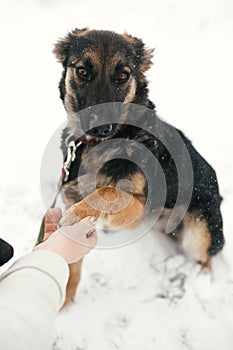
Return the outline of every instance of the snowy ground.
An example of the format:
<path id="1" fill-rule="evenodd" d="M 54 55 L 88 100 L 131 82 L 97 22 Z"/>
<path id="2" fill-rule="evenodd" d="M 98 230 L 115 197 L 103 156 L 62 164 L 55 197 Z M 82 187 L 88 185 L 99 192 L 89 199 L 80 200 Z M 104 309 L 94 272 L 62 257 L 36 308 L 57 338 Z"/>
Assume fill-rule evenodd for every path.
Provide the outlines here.
<path id="1" fill-rule="evenodd" d="M 233 25 L 233 3 L 229 0 L 188 0 L 128 1 L 119 0 L 115 3 L 89 0 L 84 1 L 66 0 L 0 0 L 1 67 L 1 134 L 0 143 L 1 155 L 0 210 L 1 214 L 0 235 L 15 246 L 15 258 L 31 250 L 36 239 L 41 217 L 45 210 L 40 193 L 40 166 L 43 152 L 52 134 L 65 121 L 65 114 L 57 90 L 61 69 L 51 53 L 53 43 L 75 27 L 85 27 L 114 30 L 120 32 L 126 31 L 142 38 L 148 46 L 156 48 L 154 66 L 149 73 L 151 99 L 156 103 L 158 112 L 168 121 L 183 129 L 197 148 L 209 161 L 217 171 L 222 195 L 225 199 L 222 207 L 226 245 L 222 255 L 214 260 L 214 278 L 201 274 L 198 266 L 182 256 L 177 256 L 164 238 L 150 233 L 136 243 L 120 249 L 93 252 L 85 259 L 83 277 L 74 303 L 59 314 L 56 325 L 53 350 L 109 350 L 113 349 L 132 350 L 181 350 L 185 349 L 198 350 L 231 350 L 233 342 L 233 241 L 231 237 L 233 196 L 232 131 L 232 115 L 233 47 L 232 43 Z"/>

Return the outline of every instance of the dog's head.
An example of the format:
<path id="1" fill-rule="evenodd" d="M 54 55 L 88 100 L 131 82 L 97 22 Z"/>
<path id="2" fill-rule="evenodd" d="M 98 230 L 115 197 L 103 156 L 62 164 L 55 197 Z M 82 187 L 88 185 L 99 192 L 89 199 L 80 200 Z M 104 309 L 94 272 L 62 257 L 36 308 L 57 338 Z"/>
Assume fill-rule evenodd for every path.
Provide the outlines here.
<path id="1" fill-rule="evenodd" d="M 60 95 L 68 115 L 69 120 L 73 129 L 76 122 L 81 128 L 78 112 L 91 106 L 112 102 L 118 102 L 127 103 L 131 102 L 146 106 L 148 102 L 148 96 L 147 81 L 144 73 L 150 68 L 153 50 L 146 50 L 142 41 L 127 34 L 120 35 L 113 32 L 107 31 L 89 30 L 85 28 L 81 30 L 76 29 L 69 34 L 55 45 L 54 52 L 59 62 L 63 65 L 64 69 L 60 83 Z M 113 136 L 116 132 L 117 126 L 114 124 L 105 124 L 96 128 L 86 126 L 87 133 L 89 138 L 108 138 Z M 95 118 L 99 116 L 94 115 Z"/>

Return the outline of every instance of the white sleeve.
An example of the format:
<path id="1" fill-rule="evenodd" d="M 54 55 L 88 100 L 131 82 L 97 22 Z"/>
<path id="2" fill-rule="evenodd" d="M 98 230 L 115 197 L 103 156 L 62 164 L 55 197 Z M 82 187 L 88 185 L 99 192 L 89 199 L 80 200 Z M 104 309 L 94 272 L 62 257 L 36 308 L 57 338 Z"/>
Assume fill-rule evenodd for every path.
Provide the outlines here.
<path id="1" fill-rule="evenodd" d="M 0 349 L 9 350 L 15 349 L 20 350 L 46 350 L 51 348 L 53 328 L 57 312 L 64 302 L 66 285 L 68 280 L 69 272 L 68 266 L 64 259 L 57 254 L 47 251 L 40 251 L 38 250 L 24 256 L 15 262 L 0 278 Z"/>

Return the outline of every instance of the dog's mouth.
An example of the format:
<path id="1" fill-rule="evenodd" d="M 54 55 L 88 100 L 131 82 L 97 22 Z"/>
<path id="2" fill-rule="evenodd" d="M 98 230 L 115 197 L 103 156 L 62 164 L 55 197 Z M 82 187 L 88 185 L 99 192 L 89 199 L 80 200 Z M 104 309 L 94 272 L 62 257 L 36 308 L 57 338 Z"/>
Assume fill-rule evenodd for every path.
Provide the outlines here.
<path id="1" fill-rule="evenodd" d="M 110 139 L 116 135 L 118 129 L 118 125 L 117 123 L 114 123 L 110 124 L 105 124 L 98 126 L 92 128 L 86 131 L 80 138 L 80 139 L 83 143 L 90 144 L 96 144 L 106 140 Z"/>
<path id="2" fill-rule="evenodd" d="M 80 128 L 83 132 L 83 134 L 80 138 L 81 141 L 85 143 L 97 143 L 113 138 L 119 131 L 122 127 L 122 119 L 123 109 L 127 108 L 123 104 L 118 102 L 112 103 L 106 103 L 100 104 L 83 109 L 79 112 Z"/>

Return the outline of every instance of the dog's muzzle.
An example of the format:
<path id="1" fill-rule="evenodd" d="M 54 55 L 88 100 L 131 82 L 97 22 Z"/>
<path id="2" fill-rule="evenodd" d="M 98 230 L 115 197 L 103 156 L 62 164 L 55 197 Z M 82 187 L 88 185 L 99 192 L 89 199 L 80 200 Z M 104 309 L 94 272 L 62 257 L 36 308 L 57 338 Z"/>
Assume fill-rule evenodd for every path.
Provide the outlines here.
<path id="1" fill-rule="evenodd" d="M 92 107 L 80 113 L 80 116 L 81 126 L 85 134 L 92 136 L 94 138 L 108 138 L 114 135 L 115 135 L 117 128 L 117 123 L 112 123 L 114 122 L 109 123 L 109 112 L 111 113 L 110 115 L 112 115 L 112 110 L 108 111 L 109 107 L 101 106 L 101 109 L 97 111 L 98 112 L 92 110 L 93 108 L 97 109 L 99 106 L 95 107 Z"/>
<path id="2" fill-rule="evenodd" d="M 109 137 L 114 135 L 116 131 L 116 125 L 114 124 L 106 124 L 95 127 L 87 131 L 86 134 L 87 134 L 96 138 L 102 138 Z"/>

